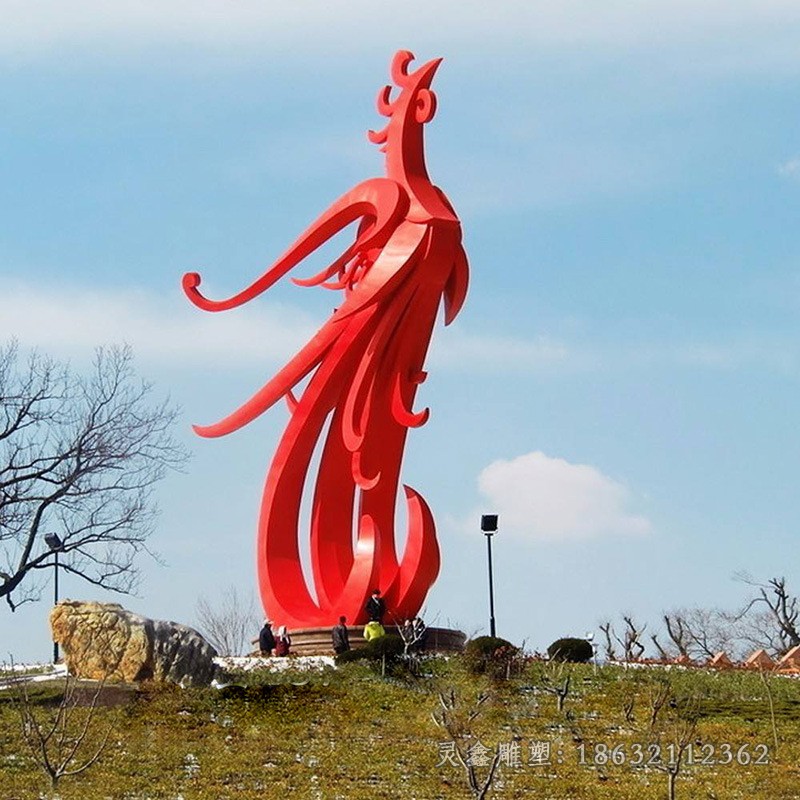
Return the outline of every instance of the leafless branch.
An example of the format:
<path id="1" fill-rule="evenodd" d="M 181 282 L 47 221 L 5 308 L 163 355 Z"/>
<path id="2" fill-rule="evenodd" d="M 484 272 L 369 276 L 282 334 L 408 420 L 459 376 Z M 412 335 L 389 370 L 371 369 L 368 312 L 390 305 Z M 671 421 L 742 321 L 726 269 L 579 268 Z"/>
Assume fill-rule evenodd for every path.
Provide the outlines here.
<path id="1" fill-rule="evenodd" d="M 14 343 L 0 349 L 0 594 L 12 609 L 31 597 L 24 591 L 35 571 L 53 568 L 56 552 L 44 542 L 45 533 L 55 533 L 64 545 L 58 549 L 59 566 L 98 586 L 126 593 L 135 589 L 137 572 L 134 560 L 139 553 L 148 552 L 145 543 L 154 528 L 157 511 L 151 489 L 169 470 L 180 468 L 187 457 L 170 433 L 178 412 L 168 401 L 152 403 L 152 386 L 135 379 L 130 348 L 98 349 L 92 370 L 85 376 L 76 375 L 67 367 L 34 352 L 24 364 Z"/>
<path id="2" fill-rule="evenodd" d="M 604 636 L 605 642 L 604 646 L 605 656 L 607 660 L 613 661 L 617 659 L 617 653 L 613 642 L 618 639 L 612 625 L 611 621 L 605 621 L 598 626 Z"/>
<path id="3" fill-rule="evenodd" d="M 738 615 L 739 620 L 745 619 L 750 611 L 759 607 L 766 609 L 773 631 L 765 631 L 769 646 L 779 642 L 778 652 L 782 652 L 800 644 L 800 634 L 798 598 L 790 593 L 786 586 L 786 577 L 773 577 L 765 583 L 759 583 L 746 573 L 738 573 L 736 578 L 758 589 L 758 595 L 750 600 Z"/>
<path id="4" fill-rule="evenodd" d="M 665 661 L 670 660 L 670 655 L 659 642 L 656 634 L 651 634 L 651 639 L 658 653 L 660 658 Z"/>
<path id="5" fill-rule="evenodd" d="M 625 627 L 622 637 L 618 636 L 611 627 L 606 631 L 601 627 L 607 638 L 613 636 L 617 643 L 622 647 L 625 661 L 634 661 L 640 659 L 646 648 L 641 644 L 641 639 L 647 626 L 646 624 L 640 627 L 633 619 L 631 615 L 623 615 L 623 620 Z"/>
<path id="6" fill-rule="evenodd" d="M 221 602 L 214 605 L 205 596 L 199 599 L 196 606 L 196 614 L 200 630 L 221 656 L 237 656 L 242 654 L 248 646 L 253 636 L 260 628 L 260 618 L 256 611 L 252 597 L 248 600 L 240 596 L 235 586 L 229 586 L 222 594 Z"/>
<path id="7" fill-rule="evenodd" d="M 105 681 L 99 681 L 87 702 L 78 695 L 76 679 L 70 676 L 65 677 L 61 700 L 55 709 L 39 707 L 29 693 L 27 676 L 20 676 L 13 681 L 10 695 L 19 717 L 22 737 L 35 762 L 48 778 L 52 792 L 63 777 L 77 775 L 89 769 L 100 757 L 107 745 L 112 730 L 108 726 L 102 735 L 98 735 L 96 728 L 96 712 Z"/>
<path id="8" fill-rule="evenodd" d="M 451 687 L 436 693 L 441 709 L 431 715 L 434 723 L 445 731 L 454 749 L 459 762 L 463 768 L 469 789 L 474 800 L 484 800 L 492 785 L 500 758 L 499 752 L 494 753 L 482 780 L 477 771 L 477 765 L 467 745 L 473 738 L 471 723 L 481 714 L 481 707 L 491 696 L 486 692 L 480 693 L 470 707 L 459 697 L 454 689 Z"/>

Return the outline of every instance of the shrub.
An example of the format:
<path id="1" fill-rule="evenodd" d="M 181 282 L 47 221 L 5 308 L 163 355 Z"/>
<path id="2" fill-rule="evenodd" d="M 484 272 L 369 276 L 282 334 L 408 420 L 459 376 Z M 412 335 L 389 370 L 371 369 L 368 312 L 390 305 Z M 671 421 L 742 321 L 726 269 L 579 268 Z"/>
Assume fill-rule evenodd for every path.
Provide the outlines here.
<path id="1" fill-rule="evenodd" d="M 337 655 L 335 660 L 337 664 L 347 663 L 361 660 L 374 661 L 383 661 L 385 656 L 387 662 L 396 660 L 404 653 L 404 645 L 400 636 L 389 634 L 372 640 L 365 645 L 358 647 Z"/>
<path id="2" fill-rule="evenodd" d="M 569 637 L 565 637 L 555 641 L 549 646 L 547 651 L 550 658 L 555 661 L 582 663 L 590 661 L 593 656 L 593 649 L 591 643 L 584 639 Z"/>
<path id="3" fill-rule="evenodd" d="M 495 678 L 503 678 L 509 675 L 512 665 L 518 658 L 520 654 L 519 649 L 510 642 L 499 637 L 484 636 L 469 640 L 465 648 L 464 655 L 465 663 L 469 671 L 474 674 L 485 674 Z"/>

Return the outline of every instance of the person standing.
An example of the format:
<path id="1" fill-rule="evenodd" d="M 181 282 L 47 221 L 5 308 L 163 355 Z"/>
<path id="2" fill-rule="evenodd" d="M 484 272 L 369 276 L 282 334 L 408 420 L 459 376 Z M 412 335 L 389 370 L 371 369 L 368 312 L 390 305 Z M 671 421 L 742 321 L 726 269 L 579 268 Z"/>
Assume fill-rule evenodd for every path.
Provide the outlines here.
<path id="1" fill-rule="evenodd" d="M 350 650 L 349 636 L 345 616 L 339 616 L 339 624 L 332 629 L 332 639 L 334 652 L 338 655 L 342 653 Z"/>
<path id="2" fill-rule="evenodd" d="M 412 647 L 414 650 L 419 652 L 425 650 L 427 637 L 427 627 L 423 620 L 419 617 L 416 617 L 412 623 Z"/>
<path id="3" fill-rule="evenodd" d="M 265 620 L 264 625 L 259 634 L 259 648 L 261 656 L 272 656 L 272 651 L 276 646 L 276 642 L 271 627 L 271 620 Z"/>
<path id="4" fill-rule="evenodd" d="M 384 600 L 381 597 L 381 590 L 377 588 L 373 590 L 373 591 L 365 606 L 369 621 L 375 621 L 382 623 L 386 608 Z"/>
<path id="5" fill-rule="evenodd" d="M 290 651 L 291 639 L 284 624 L 278 628 L 278 635 L 275 646 L 275 656 L 288 656 Z"/>

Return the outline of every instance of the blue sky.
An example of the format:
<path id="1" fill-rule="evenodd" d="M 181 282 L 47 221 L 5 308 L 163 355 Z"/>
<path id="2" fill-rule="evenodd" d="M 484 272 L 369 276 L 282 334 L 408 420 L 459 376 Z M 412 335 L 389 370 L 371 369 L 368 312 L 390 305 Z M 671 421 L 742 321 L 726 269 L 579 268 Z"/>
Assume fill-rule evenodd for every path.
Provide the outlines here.
<path id="1" fill-rule="evenodd" d="M 210 316 L 192 308 L 179 291 L 181 274 L 198 268 L 211 296 L 229 295 L 254 279 L 331 201 L 360 180 L 382 174 L 382 159 L 363 133 L 380 122 L 373 103 L 395 49 L 409 48 L 421 59 L 445 57 L 434 84 L 440 108 L 427 130 L 428 170 L 461 214 L 472 279 L 468 302 L 454 326 L 436 331 L 418 404 L 431 406 L 431 420 L 409 436 L 403 478 L 427 498 L 437 518 L 444 568 L 427 604 L 427 618 L 474 633 L 487 628 L 485 543 L 477 528 L 480 513 L 499 513 L 501 530 L 495 542 L 497 632 L 540 649 L 560 635 L 582 634 L 602 619 L 630 611 L 655 629 L 661 611 L 695 605 L 736 606 L 747 593 L 731 576 L 744 568 L 763 579 L 783 573 L 797 587 L 800 334 L 800 7 L 794 2 L 507 2 L 500 5 L 436 0 L 401 5 L 237 2 L 45 2 L 0 2 L 4 23 L 0 35 L 0 208 L 0 335 L 84 365 L 97 344 L 129 342 L 141 373 L 183 406 L 181 436 L 194 455 L 185 474 L 168 477 L 157 489 L 163 516 L 151 543 L 167 566 L 145 561 L 140 595 L 120 602 L 151 616 L 193 623 L 199 595 L 213 599 L 229 585 L 253 591 L 255 525 L 264 475 L 287 414 L 278 407 L 236 435 L 209 441 L 192 436 L 189 424 L 215 421 L 251 395 L 327 317 L 336 299 L 326 291 L 281 285 L 239 311 Z M 16 659 L 47 658 L 50 585 L 43 602 L 0 614 L 0 639 Z M 93 588 L 67 576 L 62 593 L 75 599 L 99 596 Z"/>

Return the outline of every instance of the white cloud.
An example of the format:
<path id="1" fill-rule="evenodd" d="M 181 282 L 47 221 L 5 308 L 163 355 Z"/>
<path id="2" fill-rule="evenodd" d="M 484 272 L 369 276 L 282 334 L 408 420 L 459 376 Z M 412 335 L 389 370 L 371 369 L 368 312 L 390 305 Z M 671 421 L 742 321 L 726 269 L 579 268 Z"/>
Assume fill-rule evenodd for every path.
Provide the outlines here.
<path id="1" fill-rule="evenodd" d="M 800 157 L 794 157 L 781 164 L 778 168 L 778 173 L 782 176 L 789 178 L 800 179 Z"/>
<path id="2" fill-rule="evenodd" d="M 439 169 L 449 171 L 448 192 L 462 215 L 496 214 L 498 210 L 511 207 L 515 210 L 563 207 L 574 208 L 574 204 L 641 195 L 649 195 L 675 183 L 691 161 L 674 137 L 650 136 L 643 142 L 641 138 L 618 142 L 587 141 L 572 135 L 566 136 L 563 129 L 547 130 L 536 137 L 534 147 L 528 145 L 511 150 L 507 139 L 500 134 L 492 148 L 477 150 L 469 171 L 459 170 L 453 158 L 463 158 L 462 152 L 443 151 L 439 160 Z"/>
<path id="3" fill-rule="evenodd" d="M 800 358 L 796 337 L 759 331 L 754 332 L 721 336 L 715 340 L 689 339 L 681 341 L 646 342 L 616 346 L 608 344 L 596 352 L 595 363 L 606 369 L 638 370 L 651 368 L 672 369 L 676 367 L 718 372 L 750 371 L 789 374 L 796 372 Z M 590 363 L 588 357 L 584 363 Z"/>
<path id="4" fill-rule="evenodd" d="M 484 372 L 533 372 L 564 364 L 572 357 L 569 348 L 563 343 L 543 335 L 527 339 L 506 336 L 469 334 L 457 327 L 436 335 L 435 345 L 431 350 L 430 362 L 434 367 L 475 369 Z"/>
<path id="5" fill-rule="evenodd" d="M 286 359 L 310 338 L 322 322 L 295 307 L 266 302 L 221 313 L 207 313 L 194 308 L 178 291 L 168 299 L 140 289 L 45 288 L 15 283 L 3 286 L 3 307 L 0 316 L 0 343 L 14 336 L 25 346 L 38 347 L 61 358 L 92 351 L 99 344 L 128 342 L 139 358 L 160 364 L 193 366 L 214 364 L 235 367 L 275 363 Z M 528 340 L 508 336 L 472 335 L 455 328 L 442 331 L 431 350 L 430 363 L 434 368 L 475 369 L 485 372 L 532 372 L 558 366 L 571 357 L 566 345 L 542 335 Z"/>
<path id="6" fill-rule="evenodd" d="M 508 0 L 501 5 L 451 0 L 408 0 L 402 5 L 353 0 L 346 4 L 309 0 L 297 3 L 272 3 L 261 0 L 238 0 L 234 4 L 213 0 L 114 0 L 113 4 L 105 0 L 1 0 L 0 53 L 48 52 L 66 46 L 74 49 L 90 47 L 109 53 L 155 44 L 202 46 L 215 50 L 239 51 L 246 46 L 269 57 L 281 51 L 304 49 L 318 54 L 384 48 L 407 42 L 421 48 L 440 47 L 444 34 L 448 43 L 478 45 L 502 53 L 513 47 L 629 49 L 652 53 L 668 46 L 692 46 L 695 61 L 728 61 L 743 68 L 799 62 L 796 40 L 800 9 L 795 0 L 655 0 L 608 0 L 603 3 L 568 0 L 552 3 L 541 0 Z"/>
<path id="7" fill-rule="evenodd" d="M 21 284 L 3 286 L 0 320 L 0 342 L 15 336 L 23 346 L 39 347 L 51 354 L 63 357 L 84 354 L 98 345 L 123 342 L 131 345 L 139 359 L 177 367 L 215 364 L 234 367 L 277 362 L 289 356 L 312 335 L 318 325 L 304 312 L 284 306 L 263 304 L 259 309 L 246 308 L 215 314 L 203 312 L 195 308 L 176 291 L 174 299 L 167 300 L 152 293 L 139 290 L 115 290 L 34 288 Z"/>
<path id="8" fill-rule="evenodd" d="M 578 540 L 614 535 L 640 535 L 649 533 L 653 528 L 646 517 L 632 513 L 629 509 L 634 497 L 627 487 L 588 465 L 570 463 L 563 459 L 549 457 L 538 450 L 510 460 L 498 460 L 483 469 L 478 478 L 479 489 L 485 499 L 484 508 L 500 515 L 500 527 L 504 533 L 531 540 Z M 475 529 L 473 519 L 469 529 Z"/>
<path id="9" fill-rule="evenodd" d="M 796 342 L 789 337 L 758 332 L 725 337 L 716 340 L 650 341 L 595 341 L 584 338 L 579 341 L 568 341 L 545 335 L 534 335 L 528 338 L 488 333 L 465 332 L 460 326 L 449 329 L 436 328 L 434 343 L 430 350 L 429 363 L 435 369 L 459 371 L 466 369 L 484 374 L 542 374 L 555 372 L 590 373 L 599 371 L 636 372 L 657 369 L 687 368 L 712 372 L 731 372 L 747 370 L 791 374 L 797 370 L 800 358 Z"/>
<path id="10" fill-rule="evenodd" d="M 705 343 L 697 342 L 676 346 L 672 351 L 676 363 L 721 371 L 733 371 L 753 368 L 787 374 L 795 371 L 798 360 L 797 346 L 793 341 L 770 340 L 762 338 L 740 338 L 736 341 L 729 342 Z"/>
<path id="11" fill-rule="evenodd" d="M 170 298 L 140 289 L 106 289 L 33 286 L 20 282 L 3 284 L 0 314 L 0 342 L 15 336 L 23 345 L 36 347 L 61 358 L 90 353 L 98 344 L 130 343 L 139 358 L 159 365 L 243 367 L 280 364 L 307 342 L 323 321 L 296 307 L 268 301 L 221 313 L 207 313 L 194 308 L 177 289 Z M 465 369 L 483 374 L 541 374 L 555 371 L 586 372 L 682 366 L 719 371 L 753 369 L 794 373 L 800 360 L 795 344 L 781 338 L 743 337 L 732 341 L 602 345 L 568 342 L 545 335 L 520 336 L 467 332 L 460 325 L 445 330 L 441 324 L 436 327 L 428 362 L 434 370 L 461 371 Z"/>
<path id="12" fill-rule="evenodd" d="M 366 138 L 349 131 L 345 134 L 315 128 L 309 132 L 293 130 L 277 134 L 267 142 L 259 144 L 251 149 L 238 150 L 221 164 L 221 169 L 225 175 L 241 185 L 258 187 L 263 184 L 265 178 L 276 180 L 297 180 L 299 166 L 313 164 L 313 171 L 308 173 L 316 182 L 328 170 L 335 171 L 338 176 L 345 166 L 357 168 L 362 172 L 374 171 L 376 164 L 380 163 L 372 149 L 361 140 Z"/>

